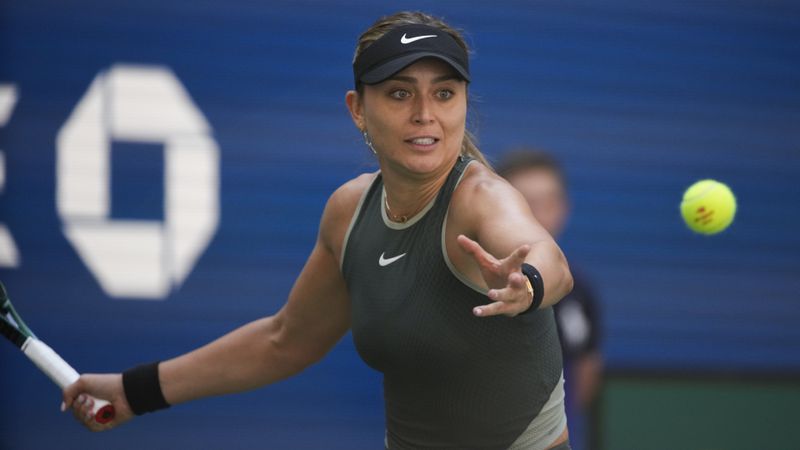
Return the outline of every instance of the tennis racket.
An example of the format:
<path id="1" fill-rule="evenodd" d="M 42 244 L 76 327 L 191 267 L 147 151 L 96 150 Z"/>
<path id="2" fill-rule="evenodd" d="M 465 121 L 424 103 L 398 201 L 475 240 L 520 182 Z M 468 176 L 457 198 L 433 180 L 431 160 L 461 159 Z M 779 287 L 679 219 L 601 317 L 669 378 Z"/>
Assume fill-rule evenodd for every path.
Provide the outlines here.
<path id="1" fill-rule="evenodd" d="M 36 337 L 23 321 L 14 308 L 7 294 L 4 286 L 0 282 L 0 333 L 11 342 L 21 349 L 24 354 L 57 385 L 62 389 L 78 380 L 79 376 L 78 372 L 67 363 L 53 350 L 47 345 Z M 92 414 L 96 422 L 102 424 L 109 422 L 115 417 L 114 407 L 106 400 L 94 399 Z"/>

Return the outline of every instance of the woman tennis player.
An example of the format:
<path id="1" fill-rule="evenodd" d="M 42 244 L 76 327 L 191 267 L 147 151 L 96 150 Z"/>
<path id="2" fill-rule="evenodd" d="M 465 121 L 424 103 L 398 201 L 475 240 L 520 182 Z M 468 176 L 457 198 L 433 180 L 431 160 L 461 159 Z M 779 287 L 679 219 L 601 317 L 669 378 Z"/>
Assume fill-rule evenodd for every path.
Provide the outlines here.
<path id="1" fill-rule="evenodd" d="M 361 175 L 343 184 L 329 198 L 321 220 L 318 239 L 283 308 L 276 315 L 254 321 L 201 348 L 170 360 L 138 366 L 121 374 L 85 375 L 64 391 L 64 402 L 90 430 L 114 427 L 137 415 L 191 400 L 260 387 L 294 375 L 320 359 L 351 329 L 357 350 L 367 364 L 384 374 L 387 449 L 568 449 L 560 350 L 551 306 L 571 290 L 572 278 L 564 255 L 548 233 L 536 221 L 522 196 L 489 168 L 465 128 L 469 77 L 468 49 L 460 33 L 441 21 L 425 14 L 403 12 L 381 19 L 360 36 L 353 63 L 355 87 L 344 97 L 352 119 L 379 163 L 380 171 Z M 102 426 L 86 416 L 92 403 L 84 393 L 111 400 L 118 414 L 112 422 Z"/>

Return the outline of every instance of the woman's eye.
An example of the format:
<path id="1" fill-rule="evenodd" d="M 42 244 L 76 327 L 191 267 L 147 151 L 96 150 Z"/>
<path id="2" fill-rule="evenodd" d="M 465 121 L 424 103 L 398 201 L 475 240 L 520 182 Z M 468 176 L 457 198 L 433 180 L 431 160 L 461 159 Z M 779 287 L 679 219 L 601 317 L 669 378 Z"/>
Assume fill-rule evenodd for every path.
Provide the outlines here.
<path id="1" fill-rule="evenodd" d="M 439 91 L 438 91 L 436 95 L 440 99 L 444 100 L 452 98 L 454 96 L 454 92 L 450 90 L 444 89 Z"/>
<path id="2" fill-rule="evenodd" d="M 391 97 L 395 98 L 396 99 L 405 99 L 409 97 L 411 95 L 409 91 L 401 89 L 400 89 L 393 91 L 390 93 Z"/>

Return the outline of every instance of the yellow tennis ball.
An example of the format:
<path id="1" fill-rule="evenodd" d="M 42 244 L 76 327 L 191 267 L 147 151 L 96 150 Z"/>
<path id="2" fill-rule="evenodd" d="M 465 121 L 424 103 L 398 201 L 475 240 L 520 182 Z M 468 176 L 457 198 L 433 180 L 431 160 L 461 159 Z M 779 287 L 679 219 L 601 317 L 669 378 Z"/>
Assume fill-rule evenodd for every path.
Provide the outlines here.
<path id="1" fill-rule="evenodd" d="M 688 227 L 698 233 L 709 235 L 718 233 L 726 229 L 733 221 L 737 207 L 736 200 L 730 188 L 723 183 L 710 179 L 705 179 L 692 184 L 685 192 L 680 207 L 681 213 Z"/>

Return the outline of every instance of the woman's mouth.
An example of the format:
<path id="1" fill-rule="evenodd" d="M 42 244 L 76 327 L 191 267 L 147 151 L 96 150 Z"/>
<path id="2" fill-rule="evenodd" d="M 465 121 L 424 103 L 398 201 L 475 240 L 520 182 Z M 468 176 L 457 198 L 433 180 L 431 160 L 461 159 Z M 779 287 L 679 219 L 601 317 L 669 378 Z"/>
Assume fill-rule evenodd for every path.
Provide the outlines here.
<path id="1" fill-rule="evenodd" d="M 405 141 L 415 146 L 422 147 L 429 147 L 433 145 L 439 141 L 439 139 L 428 136 L 423 137 L 414 137 Z"/>

